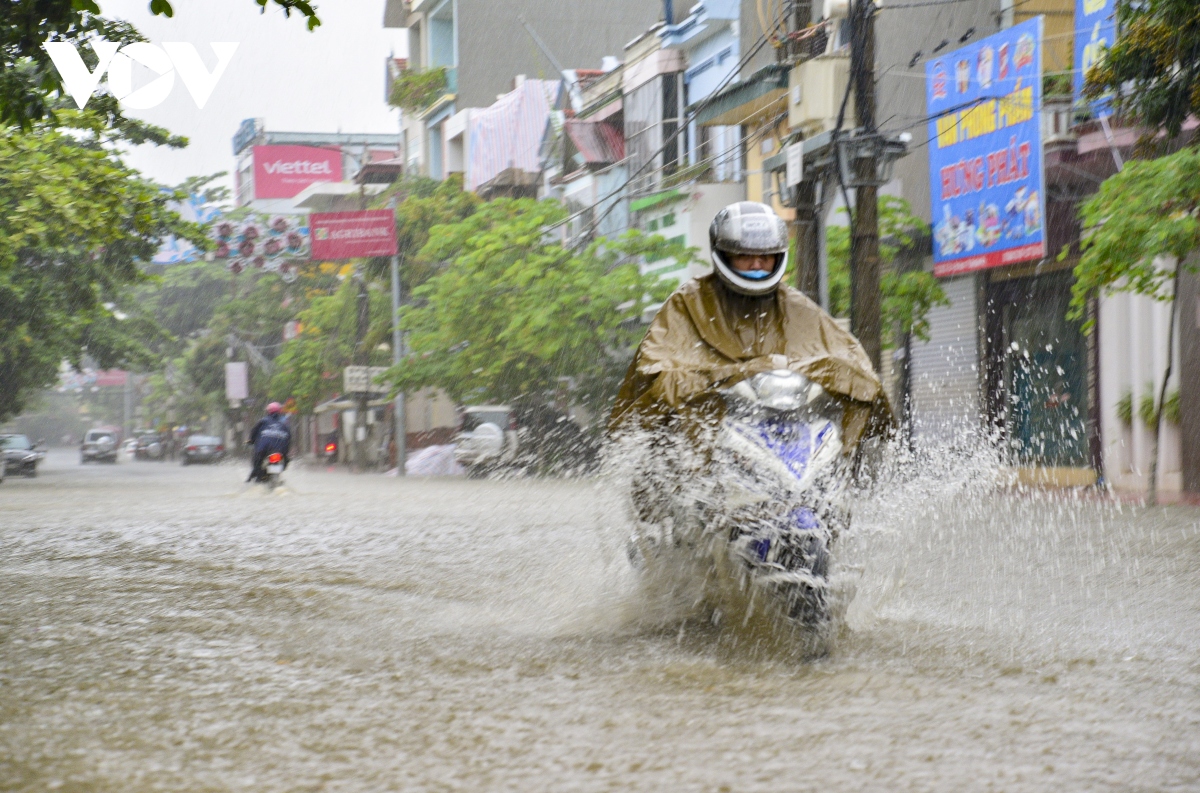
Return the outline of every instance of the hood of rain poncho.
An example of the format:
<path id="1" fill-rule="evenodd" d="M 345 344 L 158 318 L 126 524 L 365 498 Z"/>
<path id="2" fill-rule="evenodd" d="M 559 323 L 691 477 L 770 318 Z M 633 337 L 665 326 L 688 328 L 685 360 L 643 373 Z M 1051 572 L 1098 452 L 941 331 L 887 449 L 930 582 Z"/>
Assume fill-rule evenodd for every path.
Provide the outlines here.
<path id="1" fill-rule="evenodd" d="M 711 275 L 686 283 L 667 300 L 652 322 L 623 381 L 610 421 L 610 431 L 620 430 L 632 422 L 644 425 L 662 416 L 690 411 L 716 415 L 724 408 L 721 400 L 714 398 L 717 391 L 759 373 L 783 368 L 797 371 L 844 400 L 846 407 L 844 427 L 848 451 L 866 436 L 884 432 L 893 422 L 886 395 L 864 349 L 854 336 L 840 328 L 829 314 L 800 292 L 784 285 L 766 297 L 749 297 L 735 294 Z"/>

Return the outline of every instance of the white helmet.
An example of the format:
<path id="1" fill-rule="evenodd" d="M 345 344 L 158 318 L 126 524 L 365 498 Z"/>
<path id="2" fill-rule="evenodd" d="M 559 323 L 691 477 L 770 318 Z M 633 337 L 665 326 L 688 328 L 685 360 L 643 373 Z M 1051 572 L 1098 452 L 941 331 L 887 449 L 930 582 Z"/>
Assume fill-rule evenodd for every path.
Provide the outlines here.
<path id="1" fill-rule="evenodd" d="M 773 292 L 781 281 L 786 270 L 789 239 L 785 222 L 767 204 L 745 201 L 728 205 L 716 215 L 710 227 L 711 256 L 718 277 L 735 292 L 751 296 L 761 296 Z M 733 255 L 774 255 L 776 260 L 775 268 L 768 272 L 745 273 L 735 270 L 728 258 Z"/>

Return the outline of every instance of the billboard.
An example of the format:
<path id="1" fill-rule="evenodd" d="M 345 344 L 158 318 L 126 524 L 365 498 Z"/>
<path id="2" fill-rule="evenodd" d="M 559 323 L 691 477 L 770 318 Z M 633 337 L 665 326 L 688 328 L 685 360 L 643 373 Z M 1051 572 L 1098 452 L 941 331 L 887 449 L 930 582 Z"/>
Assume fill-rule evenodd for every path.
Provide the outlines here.
<path id="1" fill-rule="evenodd" d="M 189 242 L 171 235 L 165 239 L 152 259 L 152 264 L 173 264 L 193 262 L 201 258 L 202 253 Z M 184 202 L 171 202 L 168 207 L 177 212 L 183 220 L 205 225 L 216 219 L 220 214 L 220 209 L 206 201 L 202 195 L 193 194 Z"/>
<path id="2" fill-rule="evenodd" d="M 317 259 L 331 260 L 393 255 L 398 251 L 395 227 L 395 215 L 393 210 L 368 210 L 354 212 L 314 213 L 309 217 L 312 236 L 312 256 Z"/>
<path id="3" fill-rule="evenodd" d="M 1042 20 L 1040 16 L 926 63 L 926 75 L 935 276 L 946 276 L 1040 258 L 1045 255 L 1044 212 L 1045 195 L 1041 135 L 1042 68 Z"/>
<path id="4" fill-rule="evenodd" d="M 250 268 L 280 273 L 287 280 L 295 278 L 295 265 L 308 260 L 310 251 L 309 229 L 306 215 L 274 215 L 252 214 L 241 219 L 219 219 L 211 224 L 209 235 L 215 245 L 214 258 L 224 263 L 235 274 Z"/>
<path id="5" fill-rule="evenodd" d="M 343 179 L 341 150 L 306 146 L 286 145 L 253 146 L 255 199 L 293 198 L 314 182 L 338 182 Z"/>
<path id="6" fill-rule="evenodd" d="M 1076 103 L 1082 101 L 1082 90 L 1087 70 L 1096 64 L 1104 49 L 1112 46 L 1116 38 L 1115 0 L 1076 0 L 1073 86 Z M 1105 97 L 1092 104 L 1092 111 L 1096 116 L 1109 115 L 1111 98 Z"/>

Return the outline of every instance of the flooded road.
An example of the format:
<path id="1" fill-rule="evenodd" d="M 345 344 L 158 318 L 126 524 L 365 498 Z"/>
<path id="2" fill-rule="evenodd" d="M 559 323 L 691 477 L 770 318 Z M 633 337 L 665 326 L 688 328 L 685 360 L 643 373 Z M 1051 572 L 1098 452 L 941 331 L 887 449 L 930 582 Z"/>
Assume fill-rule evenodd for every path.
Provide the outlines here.
<path id="1" fill-rule="evenodd" d="M 80 467 L 76 455 L 57 451 L 37 480 L 11 478 L 0 486 L 0 789 L 23 791 L 251 790 L 256 791 L 630 791 L 1159 791 L 1200 789 L 1200 509 L 1144 509 L 995 494 L 935 476 L 862 504 L 844 554 L 863 568 L 845 629 L 828 655 L 812 661 L 767 651 L 646 606 L 623 554 L 624 531 L 611 487 L 591 482 L 417 480 L 289 470 L 287 492 L 273 495 L 242 485 L 242 466 L 190 467 L 146 462 Z"/>

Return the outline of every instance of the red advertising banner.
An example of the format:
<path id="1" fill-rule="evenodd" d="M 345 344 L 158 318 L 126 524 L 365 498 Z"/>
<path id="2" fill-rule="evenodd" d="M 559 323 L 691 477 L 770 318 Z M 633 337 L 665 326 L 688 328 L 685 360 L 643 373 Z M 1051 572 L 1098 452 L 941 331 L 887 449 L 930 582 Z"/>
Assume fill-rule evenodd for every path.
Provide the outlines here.
<path id="1" fill-rule="evenodd" d="M 314 182 L 338 182 L 342 180 L 342 157 L 340 149 L 329 149 L 305 146 L 285 145 L 253 146 L 254 176 L 254 194 L 256 199 L 293 198 Z"/>
<path id="2" fill-rule="evenodd" d="M 121 370 L 98 370 L 96 373 L 95 385 L 99 387 L 106 387 L 125 386 L 128 375 L 128 372 Z"/>
<path id="3" fill-rule="evenodd" d="M 393 210 L 368 210 L 355 212 L 313 213 L 309 218 L 312 258 L 330 260 L 395 255 L 398 250 L 395 228 L 395 216 Z"/>

